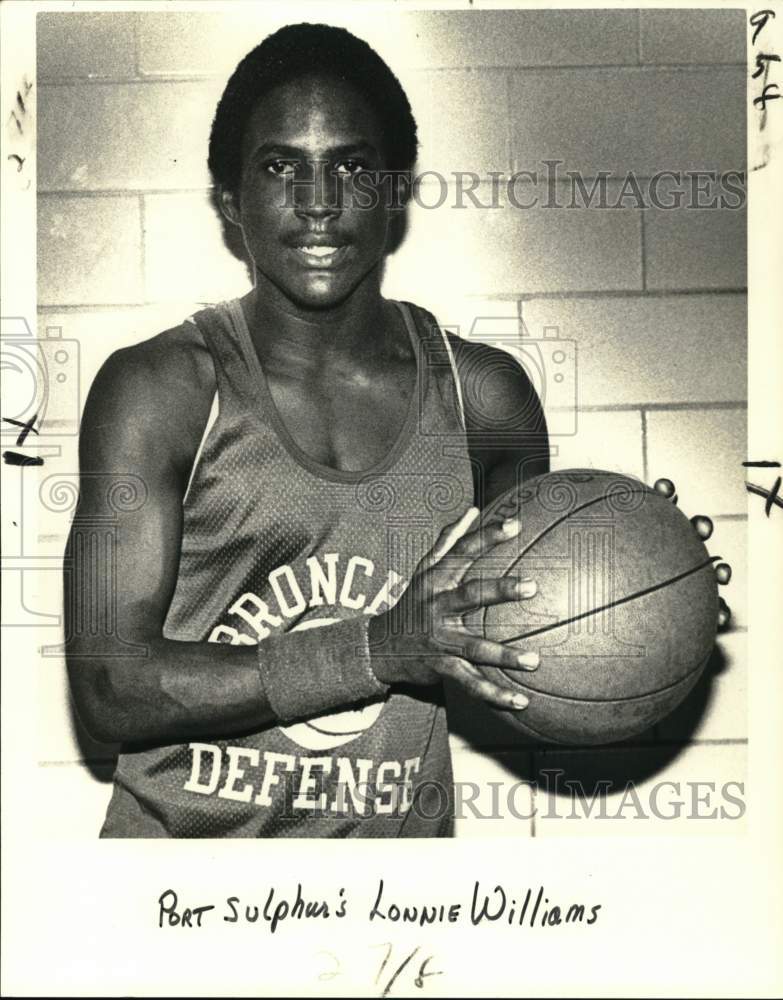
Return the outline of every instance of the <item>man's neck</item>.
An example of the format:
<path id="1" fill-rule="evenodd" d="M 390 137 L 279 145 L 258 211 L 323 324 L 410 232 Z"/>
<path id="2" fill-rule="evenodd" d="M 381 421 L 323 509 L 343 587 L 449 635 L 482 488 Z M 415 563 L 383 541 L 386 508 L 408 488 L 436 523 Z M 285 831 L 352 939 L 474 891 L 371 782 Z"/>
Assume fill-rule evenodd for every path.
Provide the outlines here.
<path id="1" fill-rule="evenodd" d="M 362 365 L 362 360 L 377 357 L 384 348 L 389 349 L 389 309 L 377 284 L 364 283 L 346 300 L 334 308 L 321 310 L 306 310 L 283 298 L 277 289 L 268 289 L 260 283 L 241 301 L 256 349 L 263 364 L 273 370 L 287 370 L 294 366 L 304 375 L 307 371 L 337 365 Z"/>

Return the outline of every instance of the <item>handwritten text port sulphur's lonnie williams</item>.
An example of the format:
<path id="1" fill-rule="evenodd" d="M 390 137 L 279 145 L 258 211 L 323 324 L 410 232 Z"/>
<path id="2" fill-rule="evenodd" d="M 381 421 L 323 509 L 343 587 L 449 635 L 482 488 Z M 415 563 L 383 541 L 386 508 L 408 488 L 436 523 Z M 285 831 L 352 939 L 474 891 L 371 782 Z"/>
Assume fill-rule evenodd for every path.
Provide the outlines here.
<path id="1" fill-rule="evenodd" d="M 466 899 L 447 902 L 396 898 L 380 879 L 374 894 L 374 902 L 367 900 L 350 903 L 343 887 L 330 899 L 310 896 L 299 882 L 295 891 L 285 893 L 272 885 L 264 896 L 254 899 L 231 895 L 216 903 L 194 904 L 183 900 L 174 889 L 166 889 L 158 898 L 158 927 L 196 929 L 216 924 L 257 925 L 273 933 L 285 924 L 295 924 L 305 921 L 329 921 L 343 919 L 354 906 L 359 914 L 364 912 L 369 922 L 425 926 L 435 924 L 493 924 L 535 929 L 577 924 L 588 926 L 597 923 L 602 905 L 590 901 L 557 898 L 540 885 L 519 887 L 485 886 L 476 881 Z"/>

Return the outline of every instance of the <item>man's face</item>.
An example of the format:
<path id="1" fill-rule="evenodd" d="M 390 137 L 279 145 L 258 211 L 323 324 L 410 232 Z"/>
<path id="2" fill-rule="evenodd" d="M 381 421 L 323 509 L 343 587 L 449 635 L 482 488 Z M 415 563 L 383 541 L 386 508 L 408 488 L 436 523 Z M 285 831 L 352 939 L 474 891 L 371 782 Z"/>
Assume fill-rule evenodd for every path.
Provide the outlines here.
<path id="1" fill-rule="evenodd" d="M 284 83 L 266 95 L 250 116 L 243 144 L 240 192 L 222 195 L 225 214 L 241 226 L 247 249 L 255 264 L 257 284 L 266 279 L 293 304 L 306 309 L 326 309 L 342 303 L 365 280 L 378 280 L 378 269 L 386 252 L 390 214 L 381 191 L 373 200 L 365 193 L 375 189 L 367 172 L 382 170 L 385 166 L 382 139 L 376 115 L 357 91 L 342 82 L 318 77 Z M 357 197 L 358 187 L 363 187 L 365 195 Z"/>

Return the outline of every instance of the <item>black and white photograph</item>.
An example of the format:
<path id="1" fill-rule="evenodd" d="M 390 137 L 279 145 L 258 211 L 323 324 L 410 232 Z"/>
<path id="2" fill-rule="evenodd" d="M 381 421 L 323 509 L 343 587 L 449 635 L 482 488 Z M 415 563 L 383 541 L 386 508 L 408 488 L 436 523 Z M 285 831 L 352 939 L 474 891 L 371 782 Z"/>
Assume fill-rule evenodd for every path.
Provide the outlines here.
<path id="1" fill-rule="evenodd" d="M 11 3 L 3 12 L 3 639 L 4 993 L 29 996 L 776 996 L 782 985 L 779 600 L 783 513 L 780 318 L 783 9 L 777 4 L 607 7 L 410 3 Z M 27 940 L 33 911 L 42 923 L 43 954 Z"/>

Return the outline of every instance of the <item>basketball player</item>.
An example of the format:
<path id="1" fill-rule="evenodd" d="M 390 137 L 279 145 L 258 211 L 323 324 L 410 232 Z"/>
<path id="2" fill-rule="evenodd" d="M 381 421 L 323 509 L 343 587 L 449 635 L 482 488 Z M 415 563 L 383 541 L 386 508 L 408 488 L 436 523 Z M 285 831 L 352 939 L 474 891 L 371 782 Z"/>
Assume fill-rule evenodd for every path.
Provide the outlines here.
<path id="1" fill-rule="evenodd" d="M 474 663 L 533 671 L 539 657 L 470 635 L 459 620 L 467 609 L 534 595 L 535 581 L 507 579 L 471 586 L 461 582 L 475 559 L 520 530 L 516 520 L 478 529 L 477 506 L 548 468 L 547 434 L 541 406 L 524 372 L 492 348 L 444 338 L 433 317 L 416 305 L 383 299 L 380 279 L 402 201 L 374 195 L 410 173 L 416 156 L 416 126 L 401 85 L 373 49 L 340 28 L 298 24 L 268 37 L 238 65 L 217 108 L 208 157 L 223 213 L 240 234 L 254 267 L 254 287 L 245 297 L 199 311 L 175 328 L 109 357 L 92 385 L 80 429 L 81 494 L 70 545 L 77 571 L 66 579 L 69 675 L 76 707 L 87 729 L 99 740 L 122 744 L 102 837 L 445 836 L 452 831 L 452 779 L 441 681 L 448 677 L 476 698 L 503 708 L 524 709 L 525 698 L 483 680 Z M 100 521 L 112 484 L 135 483 L 142 501 L 118 513 L 116 631 L 125 655 L 106 655 L 93 630 L 71 627 L 100 608 L 90 601 L 90 560 L 76 558 L 77 526 Z M 502 447 L 485 432 L 491 426 L 504 427 Z"/>

